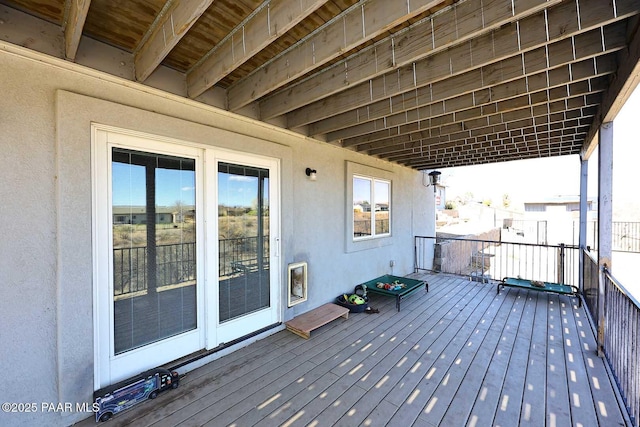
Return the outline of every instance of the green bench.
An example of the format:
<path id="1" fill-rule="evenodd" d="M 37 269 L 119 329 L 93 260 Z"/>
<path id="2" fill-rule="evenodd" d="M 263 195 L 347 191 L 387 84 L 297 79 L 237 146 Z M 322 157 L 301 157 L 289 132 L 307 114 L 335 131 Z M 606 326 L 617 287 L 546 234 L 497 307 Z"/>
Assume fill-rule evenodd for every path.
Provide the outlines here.
<path id="1" fill-rule="evenodd" d="M 497 286 L 497 293 L 499 293 L 501 285 L 503 288 L 506 286 L 530 290 L 540 291 L 573 296 L 578 298 L 579 306 L 580 308 L 582 301 L 579 295 L 579 290 L 576 286 L 555 283 L 551 282 L 544 282 L 518 278 L 505 277 Z"/>

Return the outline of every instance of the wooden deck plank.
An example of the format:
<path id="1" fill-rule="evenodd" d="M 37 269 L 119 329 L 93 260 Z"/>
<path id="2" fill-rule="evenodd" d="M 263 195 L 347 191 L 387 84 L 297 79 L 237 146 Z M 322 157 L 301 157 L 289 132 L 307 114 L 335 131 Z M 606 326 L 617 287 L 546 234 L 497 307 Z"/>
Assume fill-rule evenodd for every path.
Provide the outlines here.
<path id="1" fill-rule="evenodd" d="M 524 391 L 519 424 L 522 426 L 535 426 L 544 427 L 546 416 L 546 393 L 545 391 L 547 379 L 546 359 L 547 351 L 547 309 L 548 295 L 537 292 L 535 303 L 536 309 L 534 321 L 534 326 L 530 344 Z"/>
<path id="2" fill-rule="evenodd" d="M 521 319 L 524 308 L 524 303 L 521 298 L 511 299 L 505 299 L 501 310 L 506 314 L 502 317 L 496 316 L 492 322 L 489 331 L 459 385 L 455 395 L 442 417 L 442 424 L 451 426 L 458 425 L 465 425 L 469 421 L 477 424 L 477 420 L 471 421 L 471 414 L 475 402 L 489 400 L 493 401 L 492 406 L 494 410 L 497 405 L 502 383 L 517 330 L 511 325 L 517 325 Z M 509 311 L 505 310 L 510 306 Z"/>
<path id="3" fill-rule="evenodd" d="M 571 406 L 571 416 L 574 425 L 588 425 L 597 419 L 596 409 L 593 403 L 589 382 L 589 377 L 585 367 L 585 354 L 581 350 L 580 339 L 574 315 L 575 310 L 575 314 L 579 314 L 579 310 L 574 309 L 574 303 L 569 304 L 564 304 L 561 309 L 563 328 L 563 337 L 565 361 L 567 375 L 569 399 Z"/>
<path id="4" fill-rule="evenodd" d="M 602 359 L 597 356 L 597 347 L 595 337 L 585 313 L 583 310 L 577 310 L 574 317 L 581 345 L 580 352 L 584 361 L 584 364 L 590 384 L 591 400 L 595 406 L 599 426 L 624 426 L 627 420 L 624 412 L 624 408 L 620 406 L 620 401 L 616 399 L 616 395 L 614 389 L 616 387 Z"/>
<path id="5" fill-rule="evenodd" d="M 416 325 L 415 331 L 412 335 L 417 336 L 399 341 L 400 345 L 390 341 L 386 344 L 395 345 L 395 349 L 388 353 L 386 352 L 379 358 L 367 366 L 368 371 L 364 375 L 364 379 L 357 385 L 368 389 L 366 399 L 361 399 L 356 406 L 355 411 L 351 411 L 343 416 L 340 422 L 346 425 L 357 425 L 362 423 L 366 425 L 375 424 L 386 424 L 386 419 L 383 415 L 393 416 L 395 412 L 385 411 L 384 414 L 379 412 L 374 416 L 376 409 L 390 391 L 406 374 L 405 364 L 413 365 L 418 361 L 421 354 L 429 349 L 433 338 L 429 332 L 439 324 L 449 325 L 450 321 L 444 319 L 454 307 L 449 308 L 445 305 L 439 314 L 432 315 L 431 320 L 423 319 L 421 324 Z M 398 408 L 394 403 L 385 408 Z"/>
<path id="6" fill-rule="evenodd" d="M 401 393 L 394 391 L 385 398 L 400 407 L 399 411 L 389 421 L 389 425 L 412 425 L 424 410 L 426 415 L 423 419 L 433 423 L 429 414 L 439 399 L 433 394 L 441 382 L 445 380 L 448 371 L 455 362 L 460 352 L 473 336 L 479 323 L 495 299 L 495 293 L 490 293 L 485 286 L 473 281 L 474 285 L 469 285 L 484 290 L 472 299 L 481 302 L 472 308 L 469 317 L 459 319 L 460 326 L 452 324 L 444 348 L 432 354 L 425 354 L 424 361 L 431 361 L 421 366 L 421 374 L 414 386 L 406 389 Z M 416 379 L 408 379 L 414 383 Z"/>
<path id="7" fill-rule="evenodd" d="M 454 358 L 454 362 L 446 373 L 445 380 L 439 383 L 433 394 L 432 398 L 419 416 L 429 421 L 442 419 L 447 411 L 453 404 L 455 396 L 459 389 L 462 382 L 467 379 L 471 382 L 481 382 L 482 377 L 474 379 L 473 376 L 480 372 L 473 372 L 471 368 L 486 370 L 485 366 L 488 366 L 490 356 L 499 341 L 501 329 L 496 329 L 494 323 L 504 324 L 509 314 L 515 300 L 494 299 L 478 323 L 474 331 L 458 354 Z M 464 391 L 464 399 L 472 400 L 475 396 L 465 394 L 470 391 L 474 394 L 472 386 Z"/>
<path id="8" fill-rule="evenodd" d="M 253 382 L 222 399 L 212 404 L 207 400 L 200 399 L 197 412 L 181 422 L 177 423 L 170 422 L 174 425 L 195 425 L 202 426 L 214 419 L 235 420 L 256 406 L 263 404 L 275 397 L 283 390 L 283 385 L 289 385 L 305 375 L 315 367 L 311 362 L 305 361 L 299 363 L 293 358 L 289 363 L 285 363 L 262 378 L 258 381 Z"/>
<path id="9" fill-rule="evenodd" d="M 516 344 L 528 325 L 529 329 L 528 335 L 530 338 L 530 330 L 533 324 L 533 311 L 529 309 L 526 303 L 526 297 L 513 288 L 508 298 L 514 298 L 514 307 L 520 308 L 512 311 L 504 332 L 504 337 L 497 346 L 490 365 L 487 370 L 478 395 L 473 401 L 473 406 L 469 415 L 469 424 L 479 426 L 485 426 L 494 425 L 495 413 L 504 402 L 503 411 L 508 404 L 509 392 L 505 400 L 505 385 L 507 381 L 509 368 L 521 352 L 516 352 Z M 521 338 L 520 343 L 525 343 L 528 349 L 528 339 L 524 342 Z M 522 370 L 523 379 L 520 383 L 524 383 L 524 369 Z M 523 359 L 523 366 L 526 366 L 526 359 Z"/>
<path id="10" fill-rule="evenodd" d="M 525 309 L 521 323 L 518 325 L 518 329 L 502 390 L 495 416 L 494 421 L 492 425 L 506 427 L 519 424 L 520 415 L 526 383 L 527 369 L 529 365 L 529 356 L 536 316 L 537 300 L 537 295 L 524 291 L 520 291 L 517 297 L 525 300 Z M 507 297 L 510 297 L 513 293 L 512 289 Z"/>
<path id="11" fill-rule="evenodd" d="M 180 387 L 115 417 L 113 425 L 157 426 L 234 425 L 240 426 L 405 425 L 430 427 L 449 425 L 481 426 L 544 425 L 596 425 L 602 427 L 625 425 L 625 419 L 603 362 L 595 353 L 595 339 L 583 310 L 569 297 L 512 288 L 504 289 L 496 296 L 495 285 L 472 282 L 458 276 L 440 274 L 417 277 L 429 280 L 431 292 L 417 295 L 405 301 L 401 312 L 396 312 L 393 299 L 371 297 L 370 304 L 381 310 L 379 314 L 352 314 L 347 322 L 330 323 L 313 331 L 313 340 L 303 340 L 287 331 L 281 331 L 191 372 L 181 382 Z M 79 425 L 94 426 L 95 422 L 89 419 Z"/>
<path id="12" fill-rule="evenodd" d="M 158 408 L 150 408 L 145 411 L 129 411 L 117 417 L 124 423 L 133 423 L 137 426 L 152 425 L 157 422 L 179 422 L 200 411 L 199 402 L 204 401 L 214 402 L 233 394 L 238 390 L 264 377 L 266 372 L 278 369 L 282 364 L 294 359 L 295 355 L 287 351 L 285 347 L 272 347 L 266 346 L 263 352 L 250 352 L 244 356 L 240 355 L 238 359 L 230 358 L 222 358 L 220 367 L 213 370 L 209 369 L 216 366 L 218 361 L 213 362 L 188 374 L 185 379 L 180 385 L 180 390 L 197 390 L 197 392 L 181 393 Z M 158 399 L 170 398 L 169 393 L 159 395 Z M 202 375 L 200 370 L 207 370 L 210 374 Z M 236 353 L 242 353 L 241 349 Z"/>
<path id="13" fill-rule="evenodd" d="M 304 413 L 295 419 L 298 425 L 306 425 L 320 420 L 327 425 L 337 423 L 339 418 L 351 407 L 345 402 L 352 402 L 350 406 L 359 406 L 363 403 L 359 400 L 367 391 L 371 392 L 371 379 L 376 378 L 376 374 L 370 371 L 377 368 L 377 364 L 367 364 L 369 371 L 363 370 L 356 375 L 342 375 L 339 380 L 322 394 L 328 396 L 334 396 L 335 401 L 341 403 L 327 408 L 328 405 L 321 405 L 317 401 L 304 408 Z M 446 293 L 451 293 L 455 288 L 459 294 L 465 288 L 455 285 L 447 290 L 444 286 L 440 288 L 443 295 L 437 293 L 429 293 L 431 298 L 438 294 L 437 299 L 441 306 L 444 313 L 449 310 L 446 299 L 441 297 Z M 399 359 L 400 355 L 390 354 L 384 359 L 397 361 L 395 367 L 404 374 L 410 364 L 409 360 Z M 417 350 L 424 351 L 428 343 L 421 345 L 420 342 L 411 348 L 410 352 L 417 353 Z M 430 335 L 433 329 L 428 329 L 428 324 L 424 323 L 416 331 L 424 329 L 425 336 Z M 393 301 L 387 298 L 383 300 L 391 307 Z M 437 315 L 434 310 L 433 315 L 429 312 L 430 316 L 426 319 L 434 319 Z M 435 322 L 439 325 L 443 325 L 444 330 L 444 322 Z M 398 359 L 404 363 L 397 363 Z M 367 401 L 376 400 L 368 398 Z M 364 387 L 369 387 L 366 391 Z"/>
<path id="14" fill-rule="evenodd" d="M 571 406 L 569 398 L 568 383 L 564 350 L 564 339 L 561 309 L 562 299 L 555 295 L 549 296 L 547 305 L 548 319 L 547 368 L 546 397 L 547 413 L 547 425 L 571 425 Z"/>

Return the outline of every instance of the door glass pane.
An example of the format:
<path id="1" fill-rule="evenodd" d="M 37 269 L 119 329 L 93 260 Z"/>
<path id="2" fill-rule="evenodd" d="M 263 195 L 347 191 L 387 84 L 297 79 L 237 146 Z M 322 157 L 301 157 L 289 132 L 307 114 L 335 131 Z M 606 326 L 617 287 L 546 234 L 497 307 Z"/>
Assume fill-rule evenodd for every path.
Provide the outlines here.
<path id="1" fill-rule="evenodd" d="M 219 245 L 219 314 L 221 323 L 270 306 L 269 259 L 269 200 L 268 187 L 269 179 L 268 170 L 259 168 L 220 163 L 218 170 L 218 223 Z"/>
<path id="2" fill-rule="evenodd" d="M 371 202 L 371 180 L 366 178 L 354 177 L 353 180 L 353 222 L 354 238 L 367 236 L 371 236 L 372 232 L 371 221 L 371 211 L 372 207 Z"/>
<path id="3" fill-rule="evenodd" d="M 389 201 L 390 197 L 390 183 L 385 181 L 380 181 L 376 180 L 374 186 L 375 208 L 375 235 L 386 234 L 390 233 L 389 225 L 390 205 Z"/>
<path id="4" fill-rule="evenodd" d="M 195 160 L 114 148 L 112 152 L 113 272 L 114 335 L 115 354 L 119 354 L 196 328 L 196 265 Z"/>

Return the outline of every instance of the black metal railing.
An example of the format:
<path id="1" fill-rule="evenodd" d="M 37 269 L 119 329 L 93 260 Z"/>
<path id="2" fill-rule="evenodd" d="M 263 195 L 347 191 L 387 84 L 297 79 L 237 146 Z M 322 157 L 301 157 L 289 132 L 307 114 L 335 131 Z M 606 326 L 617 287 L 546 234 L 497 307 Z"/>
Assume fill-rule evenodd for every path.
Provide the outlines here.
<path id="1" fill-rule="evenodd" d="M 242 272 L 255 271 L 259 268 L 266 269 L 269 264 L 269 239 L 267 235 L 261 239 L 257 237 L 245 237 L 219 240 L 219 276 L 227 276 Z M 160 287 L 192 281 L 196 279 L 196 246 L 195 242 L 156 246 L 156 286 Z M 132 247 L 113 249 L 114 291 L 114 296 L 119 296 L 146 290 L 148 285 L 147 270 L 147 262 L 148 256 L 146 247 Z M 263 251 L 257 251 L 261 241 Z M 258 263 L 260 255 L 262 254 L 262 264 Z"/>
<path id="2" fill-rule="evenodd" d="M 540 280 L 578 286 L 579 277 L 579 247 L 570 245 L 544 245 L 449 237 L 415 236 L 415 270 L 430 270 L 469 276 L 473 280 L 487 281 L 492 279 L 499 280 L 505 277 L 518 277 L 534 280 Z"/>
<path id="3" fill-rule="evenodd" d="M 156 250 L 156 286 L 159 287 L 191 281 L 196 279 L 196 249 L 195 242 L 164 245 L 157 245 Z M 114 295 L 117 296 L 146 290 L 148 282 L 147 273 L 147 247 L 132 247 L 130 248 L 118 248 L 113 250 L 114 288 Z"/>
<path id="4" fill-rule="evenodd" d="M 640 222 L 618 221 L 611 222 L 612 230 L 611 236 L 612 251 L 619 252 L 625 252 L 640 253 Z M 586 225 L 586 245 L 594 249 L 598 247 L 598 226 L 597 221 L 588 221 Z M 573 239 L 575 244 L 578 240 L 579 232 L 579 221 L 573 221 Z"/>
<path id="5" fill-rule="evenodd" d="M 599 290 L 599 273 L 598 262 L 587 249 L 582 251 L 583 261 L 583 277 L 582 290 L 585 302 L 593 318 L 596 328 L 598 327 L 597 323 L 598 319 L 598 311 L 599 309 L 598 304 L 599 300 L 598 296 Z"/>
<path id="6" fill-rule="evenodd" d="M 598 339 L 599 350 L 605 357 L 611 369 L 633 425 L 637 426 L 640 419 L 640 303 L 615 279 L 607 268 L 598 266 L 598 261 L 584 250 L 584 293 L 586 304 L 592 319 Z"/>
<path id="7" fill-rule="evenodd" d="M 260 239 L 254 236 L 219 240 L 219 276 L 228 276 L 239 272 L 256 271 L 260 268 L 264 269 L 268 268 L 269 262 L 269 236 Z M 262 265 L 259 264 L 260 254 L 262 254 L 261 261 Z M 259 251 L 260 244 L 262 244 L 262 250 Z"/>
<path id="8" fill-rule="evenodd" d="M 371 235 L 371 220 L 354 220 L 354 237 L 362 237 Z M 388 218 L 384 219 L 375 219 L 375 234 L 384 234 L 389 233 L 389 219 Z"/>
<path id="9" fill-rule="evenodd" d="M 603 349 L 617 382 L 634 426 L 640 419 L 640 347 L 639 343 L 640 337 L 640 304 L 611 274 L 609 270 L 604 267 L 603 274 L 605 297 L 604 324 L 604 342 Z"/>
<path id="10" fill-rule="evenodd" d="M 612 249 L 616 251 L 627 252 L 640 252 L 640 222 L 612 222 Z"/>

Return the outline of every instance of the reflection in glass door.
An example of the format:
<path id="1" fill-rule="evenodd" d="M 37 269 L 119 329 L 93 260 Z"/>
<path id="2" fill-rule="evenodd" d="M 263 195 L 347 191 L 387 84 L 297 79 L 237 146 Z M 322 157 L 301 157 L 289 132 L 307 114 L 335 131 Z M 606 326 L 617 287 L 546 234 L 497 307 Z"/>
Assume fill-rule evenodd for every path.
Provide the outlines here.
<path id="1" fill-rule="evenodd" d="M 114 355 L 119 355 L 197 328 L 196 289 L 196 270 L 195 161 L 191 159 L 112 148 L 112 167 L 113 321 L 113 337 Z"/>
<path id="2" fill-rule="evenodd" d="M 269 226 L 270 222 L 269 203 L 269 169 L 225 163 L 218 163 L 218 223 L 219 245 L 219 323 L 224 323 L 270 307 L 270 275 Z"/>

